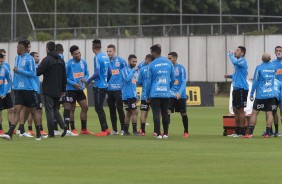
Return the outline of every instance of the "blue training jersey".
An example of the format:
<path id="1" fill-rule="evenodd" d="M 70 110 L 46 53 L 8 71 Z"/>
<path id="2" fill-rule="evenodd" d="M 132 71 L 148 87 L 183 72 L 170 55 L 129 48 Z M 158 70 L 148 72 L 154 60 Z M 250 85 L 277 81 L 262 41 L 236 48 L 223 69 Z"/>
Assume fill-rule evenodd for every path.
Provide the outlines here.
<path id="1" fill-rule="evenodd" d="M 146 65 L 143 65 L 139 71 L 138 75 L 138 79 L 137 84 L 143 87 L 142 88 L 141 100 L 146 100 L 146 86 L 148 78 L 148 65 L 144 64 Z"/>
<path id="2" fill-rule="evenodd" d="M 272 60 L 272 64 L 273 64 L 276 70 L 276 77 L 275 78 L 279 80 L 281 82 L 282 82 L 282 58 L 280 59 L 281 58 L 276 58 L 278 59 Z"/>
<path id="3" fill-rule="evenodd" d="M 272 64 L 271 62 L 266 62 L 261 64 L 256 67 L 253 79 L 252 89 L 250 95 L 250 97 L 253 97 L 254 92 L 256 92 L 256 98 L 259 99 L 267 99 L 275 97 L 274 86 L 275 72 L 276 72 L 275 68 Z"/>
<path id="4" fill-rule="evenodd" d="M 175 80 L 174 68 L 172 63 L 166 58 L 161 56 L 159 57 L 154 59 L 148 66 L 148 78 L 146 86 L 146 100 L 150 98 L 170 98 L 170 90 Z"/>
<path id="5" fill-rule="evenodd" d="M 38 76 L 34 79 L 36 79 L 37 86 L 38 88 L 37 93 L 40 94 L 40 88 L 41 84 L 39 78 L 39 76 Z M 38 67 L 39 63 L 35 63 L 36 70 Z"/>
<path id="6" fill-rule="evenodd" d="M 88 68 L 86 61 L 82 59 L 78 61 L 77 61 L 73 58 L 66 62 L 66 67 L 67 83 L 66 90 L 84 90 L 85 88 L 85 83 L 81 82 L 81 79 L 85 78 L 85 81 L 87 81 L 89 77 L 89 73 Z M 74 86 L 74 84 L 79 84 L 80 88 L 81 89 L 76 89 Z"/>
<path id="7" fill-rule="evenodd" d="M 3 66 L 6 67 L 9 73 L 11 79 L 12 79 L 11 72 L 10 64 L 6 62 L 3 62 Z M 5 81 L 5 85 L 9 85 L 10 89 L 9 89 L 8 93 L 12 91 L 11 90 L 12 85 L 7 83 L 9 82 L 7 81 Z M 11 82 L 12 84 L 12 81 Z"/>
<path id="8" fill-rule="evenodd" d="M 179 64 L 175 64 L 174 67 L 174 71 L 175 77 L 176 77 L 173 85 L 171 89 L 171 96 L 172 98 L 176 98 L 176 93 L 179 93 L 181 96 L 181 98 L 185 99 L 187 98 L 186 91 L 186 83 L 187 79 L 186 76 L 186 72 L 185 68 L 181 65 Z"/>
<path id="9" fill-rule="evenodd" d="M 17 67 L 17 73 L 14 73 L 13 82 L 13 90 L 32 90 L 36 91 L 38 90 L 38 86 L 36 82 L 36 71 L 34 58 L 27 53 L 25 54 L 16 56 L 15 61 L 15 65 L 13 66 Z"/>
<path id="10" fill-rule="evenodd" d="M 4 62 L 1 67 L 0 65 L 0 96 L 6 96 L 6 94 L 10 91 L 12 82 L 11 77 L 10 70 L 9 72 L 8 66 L 7 68 L 5 64 L 4 66 Z"/>
<path id="11" fill-rule="evenodd" d="M 124 67 L 127 66 L 126 62 L 123 58 L 116 56 L 110 60 L 110 66 L 112 74 L 112 75 L 109 81 L 108 82 L 108 90 L 111 91 L 115 91 L 120 90 L 122 89 L 123 81 L 122 72 L 121 72 Z"/>
<path id="12" fill-rule="evenodd" d="M 134 98 L 138 99 L 137 93 L 136 90 L 136 85 L 138 77 L 138 73 L 136 68 L 131 68 L 131 66 L 125 66 L 122 71 L 123 81 L 122 94 L 122 98 L 123 100 L 127 100 L 129 98 Z"/>
<path id="13" fill-rule="evenodd" d="M 110 61 L 108 56 L 101 52 L 98 52 L 94 58 L 94 72 L 93 76 L 88 79 L 87 83 L 92 82 L 90 81 L 94 80 L 94 83 L 93 88 L 107 88 L 108 86 L 108 76 L 112 74 L 109 73 L 110 69 Z"/>
<path id="14" fill-rule="evenodd" d="M 139 66 L 137 66 L 139 70 L 143 67 L 147 65 L 144 60 L 143 61 L 142 60 L 140 64 L 137 65 Z"/>
<path id="15" fill-rule="evenodd" d="M 276 99 L 280 101 L 280 97 L 281 87 L 281 82 L 279 80 L 275 79 L 274 82 L 274 94 Z"/>
<path id="16" fill-rule="evenodd" d="M 231 77 L 232 77 L 232 81 L 233 89 L 240 89 L 249 90 L 249 86 L 246 78 L 248 74 L 248 65 L 246 60 L 245 57 L 241 57 L 238 59 L 234 57 L 232 53 L 229 53 L 229 57 L 234 67 L 235 72 L 233 74 Z"/>

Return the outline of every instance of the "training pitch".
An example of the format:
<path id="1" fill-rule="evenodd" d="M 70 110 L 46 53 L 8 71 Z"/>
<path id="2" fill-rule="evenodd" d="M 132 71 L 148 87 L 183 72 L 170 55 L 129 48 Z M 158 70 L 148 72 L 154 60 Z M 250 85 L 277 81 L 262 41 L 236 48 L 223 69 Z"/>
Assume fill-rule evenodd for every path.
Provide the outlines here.
<path id="1" fill-rule="evenodd" d="M 251 184 L 280 183 L 282 179 L 280 172 L 282 137 L 265 139 L 260 135 L 265 128 L 264 113 L 260 113 L 253 139 L 234 138 L 222 136 L 222 116 L 228 114 L 228 97 L 215 97 L 215 107 L 188 107 L 189 127 L 190 138 L 186 139 L 182 138 L 183 130 L 180 114 L 172 114 L 169 136 L 169 140 L 158 140 L 152 136 L 153 125 L 151 111 L 147 121 L 150 125 L 146 127 L 147 135 L 143 137 L 130 136 L 132 137 L 117 136 L 97 137 L 86 135 L 81 135 L 77 137 L 57 137 L 53 139 L 45 139 L 36 142 L 34 138 L 20 138 L 15 134 L 12 141 L 0 140 L 1 155 L 0 160 L 0 183 L 11 183 L 28 184 L 32 183 L 45 184 L 74 184 L 78 183 L 109 184 L 120 184 L 124 183 L 133 184 L 188 184 L 213 184 L 229 183 Z M 88 112 L 88 127 L 90 131 L 99 132 L 98 118 L 92 106 Z M 80 130 L 78 107 L 75 119 L 76 128 Z M 3 112 L 4 129 L 7 130 L 6 112 Z M 106 106 L 107 121 L 111 128 L 108 109 Z M 44 115 L 44 128 L 46 129 L 45 113 Z"/>

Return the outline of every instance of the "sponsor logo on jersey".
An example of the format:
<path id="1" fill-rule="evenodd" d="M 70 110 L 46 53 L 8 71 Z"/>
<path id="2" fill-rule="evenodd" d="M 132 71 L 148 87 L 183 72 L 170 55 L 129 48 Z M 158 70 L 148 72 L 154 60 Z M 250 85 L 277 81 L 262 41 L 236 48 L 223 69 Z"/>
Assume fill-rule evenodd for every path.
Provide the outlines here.
<path id="1" fill-rule="evenodd" d="M 78 72 L 80 73 L 73 73 L 73 77 L 75 78 L 79 78 L 84 77 L 84 73 L 82 72 Z"/>

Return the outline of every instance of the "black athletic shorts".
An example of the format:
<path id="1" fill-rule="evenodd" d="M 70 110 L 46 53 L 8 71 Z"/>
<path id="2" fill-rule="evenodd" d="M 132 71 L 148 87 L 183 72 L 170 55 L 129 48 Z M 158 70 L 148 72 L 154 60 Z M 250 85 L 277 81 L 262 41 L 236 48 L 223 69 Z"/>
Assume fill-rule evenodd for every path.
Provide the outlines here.
<path id="1" fill-rule="evenodd" d="M 179 99 L 175 98 L 170 98 L 169 103 L 169 109 L 171 112 L 172 113 L 177 112 L 186 113 L 186 99 L 182 98 Z"/>
<path id="2" fill-rule="evenodd" d="M 13 103 L 12 98 L 10 93 L 7 93 L 5 97 L 6 98 L 1 99 L 3 98 L 0 98 L 0 109 L 1 111 L 5 109 L 9 109 L 13 107 Z"/>
<path id="3" fill-rule="evenodd" d="M 68 93 L 66 92 L 64 96 L 61 97 L 59 102 L 61 103 L 59 104 L 70 103 Z"/>
<path id="4" fill-rule="evenodd" d="M 68 94 L 70 104 L 71 103 L 80 102 L 78 101 L 86 100 L 86 97 L 83 90 L 68 90 L 67 92 Z"/>
<path id="5" fill-rule="evenodd" d="M 254 109 L 258 111 L 271 111 L 275 112 L 277 110 L 277 106 L 275 100 L 275 98 L 271 98 L 267 99 L 255 99 L 253 106 L 253 110 Z"/>
<path id="6" fill-rule="evenodd" d="M 37 92 L 32 90 L 14 90 L 15 100 L 15 105 L 22 105 L 26 107 L 32 108 L 36 108 L 39 109 L 39 105 L 40 106 Z"/>
<path id="7" fill-rule="evenodd" d="M 42 110 L 43 105 L 42 104 L 41 95 L 37 93 L 38 98 L 37 96 L 38 99 L 38 108 L 36 108 Z"/>
<path id="8" fill-rule="evenodd" d="M 149 111 L 150 107 L 150 104 L 145 100 L 141 100 L 141 104 L 140 109 L 142 111 Z"/>
<path id="9" fill-rule="evenodd" d="M 137 109 L 137 104 L 136 106 L 137 99 L 135 98 L 128 98 L 127 100 L 123 100 L 125 107 L 125 109 L 126 111 L 133 110 Z"/>
<path id="10" fill-rule="evenodd" d="M 232 101 L 232 106 L 237 108 L 246 107 L 247 105 L 248 90 L 240 89 L 236 90 L 233 90 L 232 95 L 233 96 Z"/>

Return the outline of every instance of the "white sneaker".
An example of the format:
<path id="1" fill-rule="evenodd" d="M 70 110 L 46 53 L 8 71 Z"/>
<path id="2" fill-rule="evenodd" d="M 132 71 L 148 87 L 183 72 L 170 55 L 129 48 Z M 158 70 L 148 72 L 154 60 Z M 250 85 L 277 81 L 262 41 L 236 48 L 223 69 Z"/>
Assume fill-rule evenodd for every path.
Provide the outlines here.
<path id="1" fill-rule="evenodd" d="M 34 137 L 26 132 L 22 133 L 24 134 L 19 134 L 19 137 L 26 137 L 30 138 Z"/>
<path id="2" fill-rule="evenodd" d="M 11 140 L 11 137 L 7 134 L 2 134 L 1 133 L 0 138 L 7 140 Z"/>
<path id="3" fill-rule="evenodd" d="M 163 139 L 168 139 L 168 135 L 163 135 Z"/>
<path id="4" fill-rule="evenodd" d="M 113 132 L 112 130 L 110 135 L 119 135 L 118 132 L 117 130 L 117 132 L 113 130 Z"/>
<path id="5" fill-rule="evenodd" d="M 228 137 L 232 137 L 238 134 L 235 133 L 233 133 L 229 135 L 226 136 Z"/>
<path id="6" fill-rule="evenodd" d="M 121 130 L 121 131 L 120 135 L 124 135 L 124 130 Z"/>
<path id="7" fill-rule="evenodd" d="M 17 130 L 16 133 L 18 136 L 20 134 L 20 130 Z"/>
<path id="8" fill-rule="evenodd" d="M 157 139 L 161 139 L 164 138 L 160 135 L 156 136 Z"/>
<path id="9" fill-rule="evenodd" d="M 41 133 L 41 138 L 48 138 L 48 135 L 42 135 Z"/>
<path id="10" fill-rule="evenodd" d="M 60 136 L 61 134 L 61 132 L 56 130 L 54 130 L 54 135 L 56 136 Z"/>
<path id="11" fill-rule="evenodd" d="M 145 123 L 146 126 L 149 126 L 151 124 L 149 123 Z"/>
<path id="12" fill-rule="evenodd" d="M 234 134 L 236 135 L 233 135 L 234 138 L 242 137 L 242 135 Z"/>
<path id="13" fill-rule="evenodd" d="M 77 136 L 79 135 L 72 132 L 69 130 L 67 130 L 66 135 L 67 136 Z"/>
<path id="14" fill-rule="evenodd" d="M 41 141 L 41 139 L 43 138 L 40 137 L 36 138 L 36 141 Z"/>

